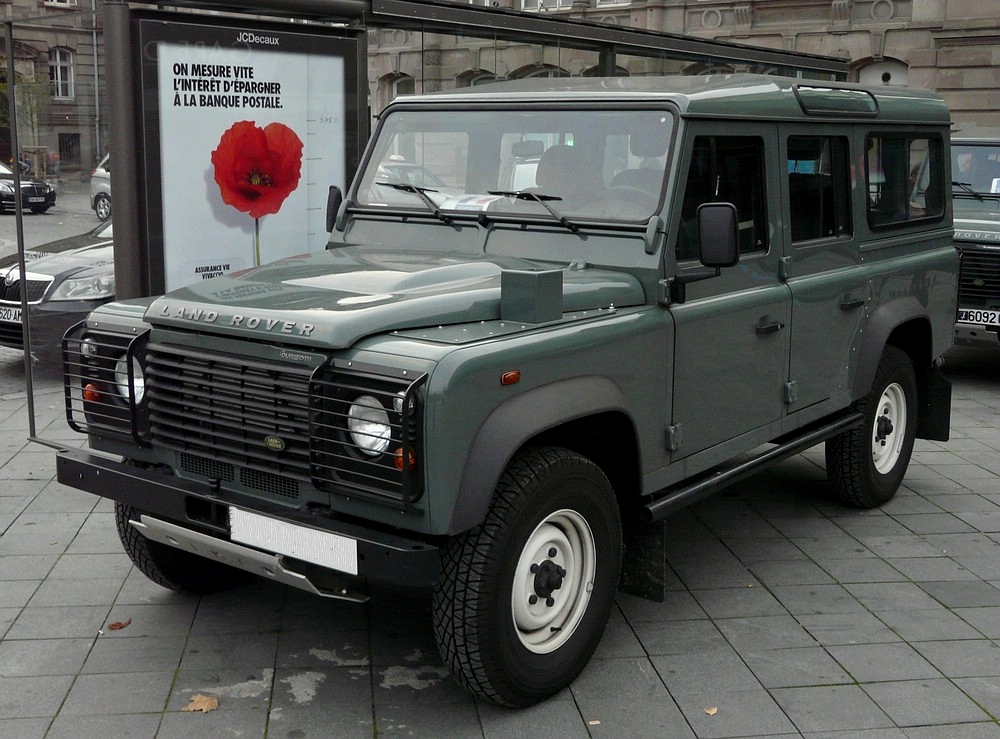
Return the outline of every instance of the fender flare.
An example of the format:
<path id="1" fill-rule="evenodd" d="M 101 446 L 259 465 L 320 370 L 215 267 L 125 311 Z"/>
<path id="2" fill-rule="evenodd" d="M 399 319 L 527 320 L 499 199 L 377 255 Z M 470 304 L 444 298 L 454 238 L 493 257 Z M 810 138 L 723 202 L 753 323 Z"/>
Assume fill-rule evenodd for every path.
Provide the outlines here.
<path id="1" fill-rule="evenodd" d="M 921 320 L 926 324 L 927 332 L 931 331 L 926 309 L 914 296 L 902 297 L 880 306 L 870 316 L 860 350 L 860 357 L 851 395 L 856 400 L 866 396 L 870 391 L 884 348 L 888 343 L 891 335 L 898 327 L 910 321 Z M 903 349 L 912 355 L 912 347 L 905 347 Z"/>
<path id="2" fill-rule="evenodd" d="M 494 409 L 479 428 L 469 447 L 448 529 L 449 534 L 453 535 L 474 527 L 484 520 L 498 480 L 512 457 L 530 438 L 561 424 L 598 413 L 613 411 L 624 412 L 630 419 L 624 395 L 615 383 L 605 377 L 587 376 L 554 382 L 530 390 L 511 399 Z"/>

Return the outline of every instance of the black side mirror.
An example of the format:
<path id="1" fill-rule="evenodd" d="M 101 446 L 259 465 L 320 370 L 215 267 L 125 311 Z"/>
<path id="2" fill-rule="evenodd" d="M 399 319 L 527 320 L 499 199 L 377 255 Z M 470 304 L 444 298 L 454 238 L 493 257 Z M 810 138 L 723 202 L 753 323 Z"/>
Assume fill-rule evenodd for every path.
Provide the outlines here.
<path id="1" fill-rule="evenodd" d="M 669 302 L 682 303 L 686 301 L 686 285 L 720 276 L 722 268 L 735 266 L 739 260 L 739 221 L 737 209 L 732 203 L 715 202 L 702 204 L 698 207 L 696 215 L 699 238 L 699 255 L 702 268 L 685 271 L 666 281 L 669 288 Z M 667 295 L 664 291 L 661 302 L 667 302 Z"/>
<path id="2" fill-rule="evenodd" d="M 737 208 L 731 203 L 706 203 L 699 206 L 697 213 L 701 262 L 705 267 L 716 268 L 731 267 L 739 262 L 738 232 L 739 226 Z"/>
<path id="3" fill-rule="evenodd" d="M 336 225 L 337 218 L 343 199 L 343 194 L 340 188 L 336 186 L 330 186 L 328 193 L 326 212 L 326 229 L 328 233 L 332 233 Z"/>

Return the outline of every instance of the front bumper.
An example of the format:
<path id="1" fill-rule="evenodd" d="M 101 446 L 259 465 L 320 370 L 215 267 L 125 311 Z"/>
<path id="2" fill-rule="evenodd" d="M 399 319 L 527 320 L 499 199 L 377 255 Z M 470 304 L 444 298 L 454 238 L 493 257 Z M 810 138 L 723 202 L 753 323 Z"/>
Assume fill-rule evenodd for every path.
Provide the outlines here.
<path id="1" fill-rule="evenodd" d="M 47 358 L 55 358 L 60 356 L 62 339 L 67 329 L 85 318 L 95 308 L 106 301 L 95 302 L 79 301 L 55 301 L 30 304 L 28 308 L 31 327 L 32 350 Z M 23 324 L 0 321 L 0 345 L 17 349 L 23 349 Z M 21 309 L 20 302 L 5 301 L 4 304 Z"/>
<path id="2" fill-rule="evenodd" d="M 60 483 L 132 506 L 143 514 L 135 524 L 149 538 L 308 590 L 333 597 L 344 597 L 316 584 L 328 578 L 313 575 L 318 571 L 343 578 L 364 577 L 422 587 L 434 583 L 441 568 L 437 545 L 386 530 L 380 530 L 331 516 L 329 512 L 282 508 L 244 495 L 217 492 L 211 484 L 182 479 L 154 469 L 142 469 L 84 451 L 67 449 L 57 452 L 57 478 Z M 336 550 L 350 549 L 350 564 L 345 564 Z"/>
<path id="3" fill-rule="evenodd" d="M 1000 348 L 1000 334 L 996 329 L 992 330 L 985 326 L 966 323 L 956 323 L 955 328 L 954 341 L 956 345 L 962 346 L 984 348 Z"/>

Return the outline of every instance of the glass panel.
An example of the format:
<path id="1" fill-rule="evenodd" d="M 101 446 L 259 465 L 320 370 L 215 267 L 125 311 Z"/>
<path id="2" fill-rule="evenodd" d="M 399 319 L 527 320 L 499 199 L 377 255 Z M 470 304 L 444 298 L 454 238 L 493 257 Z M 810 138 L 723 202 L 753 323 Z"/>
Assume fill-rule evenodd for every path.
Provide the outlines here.
<path id="1" fill-rule="evenodd" d="M 443 117 L 438 112 L 398 111 L 388 116 L 378 139 L 378 145 L 354 195 L 361 206 L 463 212 L 488 212 L 492 217 L 529 216 L 548 218 L 554 213 L 585 219 L 629 221 L 646 220 L 654 212 L 661 197 L 667 150 L 673 123 L 669 113 L 656 110 L 585 110 L 577 109 L 530 112 L 500 110 L 455 112 Z"/>
<path id="2" fill-rule="evenodd" d="M 0 95 L 0 206 L 6 215 L 0 215 L 0 375 L 6 378 L 24 377 L 25 337 L 30 336 L 29 354 L 32 359 L 30 383 L 35 397 L 36 436 L 51 441 L 80 438 L 69 430 L 62 416 L 60 343 L 65 329 L 83 318 L 90 309 L 112 298 L 115 291 L 110 221 L 102 223 L 91 206 L 91 174 L 107 151 L 107 114 L 103 107 L 103 41 L 94 12 L 78 12 L 77 4 L 38 3 L 35 17 L 13 25 L 13 79 L 8 79 L 6 59 L 0 69 L 4 83 Z M 19 269 L 15 198 L 19 199 L 23 210 L 22 232 L 25 249 L 26 275 Z M 14 111 L 8 110 L 7 85 L 13 83 Z M 18 194 L 12 170 L 18 168 L 22 185 Z M 27 313 L 23 312 L 22 294 L 28 299 Z M 105 190 L 110 191 L 105 170 Z"/>

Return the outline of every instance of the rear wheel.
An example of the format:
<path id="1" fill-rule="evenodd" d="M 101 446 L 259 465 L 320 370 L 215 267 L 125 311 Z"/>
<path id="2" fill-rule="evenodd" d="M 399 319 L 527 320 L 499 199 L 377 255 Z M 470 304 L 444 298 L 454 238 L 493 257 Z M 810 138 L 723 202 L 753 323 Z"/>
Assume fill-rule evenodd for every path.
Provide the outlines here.
<path id="1" fill-rule="evenodd" d="M 138 520 L 142 513 L 135 508 L 122 503 L 115 503 L 116 528 L 124 549 L 134 564 L 146 577 L 165 588 L 179 592 L 203 595 L 241 585 L 251 580 L 254 576 L 247 572 L 148 539 L 128 521 Z"/>
<path id="2" fill-rule="evenodd" d="M 897 347 L 887 346 L 882 355 L 869 395 L 854 406 L 865 414 L 863 426 L 843 433 L 826 442 L 826 464 L 828 475 L 838 496 L 843 502 L 863 508 L 873 508 L 886 502 L 894 496 L 903 479 L 912 453 L 916 430 L 917 388 L 913 366 L 909 356 Z"/>
<path id="3" fill-rule="evenodd" d="M 612 487 L 597 465 L 574 452 L 559 448 L 542 448 L 528 451 L 513 460 L 499 482 L 485 522 L 451 541 L 443 550 L 443 573 L 434 592 L 434 628 L 442 658 L 469 691 L 497 703 L 519 707 L 537 703 L 569 685 L 587 664 L 602 635 L 612 607 L 621 565 L 622 537 L 619 511 Z"/>

